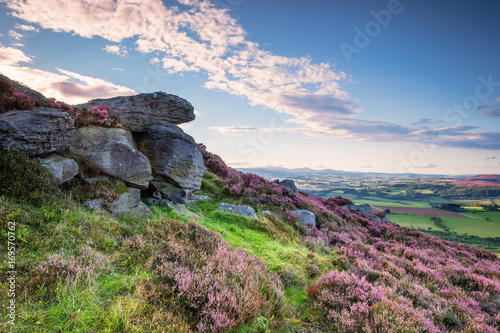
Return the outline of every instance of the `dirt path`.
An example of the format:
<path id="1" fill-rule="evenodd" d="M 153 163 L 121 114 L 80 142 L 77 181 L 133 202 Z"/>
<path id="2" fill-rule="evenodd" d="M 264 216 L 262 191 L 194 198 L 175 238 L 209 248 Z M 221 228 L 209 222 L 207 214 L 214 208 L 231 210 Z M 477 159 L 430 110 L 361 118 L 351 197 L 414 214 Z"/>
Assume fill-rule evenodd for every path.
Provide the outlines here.
<path id="1" fill-rule="evenodd" d="M 471 219 L 470 217 L 457 213 L 443 210 L 435 208 L 422 208 L 402 207 L 376 206 L 372 206 L 372 213 L 376 214 L 377 213 L 385 210 L 386 209 L 390 209 L 391 213 L 404 214 L 425 216 L 434 217 L 447 217 L 460 218 Z"/>

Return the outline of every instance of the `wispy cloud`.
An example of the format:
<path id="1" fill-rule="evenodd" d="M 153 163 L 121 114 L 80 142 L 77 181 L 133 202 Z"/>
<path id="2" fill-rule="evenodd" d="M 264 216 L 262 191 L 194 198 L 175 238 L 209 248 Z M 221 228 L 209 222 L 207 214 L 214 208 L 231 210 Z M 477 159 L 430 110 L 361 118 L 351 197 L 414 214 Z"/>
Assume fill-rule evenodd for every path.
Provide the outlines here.
<path id="1" fill-rule="evenodd" d="M 26 31 L 30 31 L 39 32 L 39 29 L 35 27 L 27 25 L 23 25 L 23 24 L 16 23 L 15 28 L 16 29 L 18 29 Z"/>
<path id="2" fill-rule="evenodd" d="M 429 169 L 438 167 L 439 166 L 431 163 L 425 163 L 420 165 L 414 166 L 414 168 Z"/>
<path id="3" fill-rule="evenodd" d="M 388 121 L 362 119 L 362 109 L 349 102 L 349 95 L 340 85 L 350 80 L 349 76 L 335 68 L 333 63 L 315 63 L 310 57 L 289 57 L 277 55 L 265 50 L 262 46 L 249 40 L 245 31 L 227 10 L 217 8 L 207 0 L 176 0 L 180 6 L 166 6 L 161 0 L 142 0 L 126 1 L 104 0 L 92 3 L 66 0 L 2 0 L 12 11 L 13 16 L 46 29 L 74 34 L 88 38 L 99 36 L 113 43 L 120 43 L 127 39 L 135 40 L 136 50 L 145 54 L 153 54 L 151 62 L 162 65 L 168 73 L 200 72 L 208 77 L 203 87 L 246 98 L 250 104 L 266 107 L 291 116 L 283 128 L 275 129 L 252 128 L 247 126 L 213 127 L 217 132 L 235 134 L 245 132 L 274 130 L 303 133 L 315 137 L 342 138 L 371 141 L 403 141 L 433 143 L 443 146 L 489 149 L 500 149 L 498 133 L 473 132 L 478 128 L 468 127 L 454 127 L 428 128 L 429 125 L 439 126 L 433 119 L 423 119 L 409 126 L 392 123 Z M 123 47 L 116 45 L 106 45 L 106 52 L 124 55 Z"/>
<path id="4" fill-rule="evenodd" d="M 13 30 L 10 30 L 9 32 L 9 36 L 14 39 L 16 40 L 20 40 L 23 36 L 23 35 Z"/>
<path id="5" fill-rule="evenodd" d="M 117 68 L 112 68 L 112 70 L 117 71 L 123 71 L 121 72 L 126 71 L 122 68 L 115 67 Z"/>
<path id="6" fill-rule="evenodd" d="M 10 47 L 0 47 L 0 72 L 5 75 L 27 84 L 32 88 L 42 93 L 46 96 L 55 98 L 66 102 L 75 104 L 84 102 L 94 98 L 104 98 L 122 95 L 130 95 L 135 93 L 132 89 L 114 84 L 104 80 L 90 77 L 62 69 L 57 69 L 59 74 L 47 71 L 35 69 L 21 65 L 23 63 L 29 63 L 33 60 L 26 55 L 21 50 Z"/>

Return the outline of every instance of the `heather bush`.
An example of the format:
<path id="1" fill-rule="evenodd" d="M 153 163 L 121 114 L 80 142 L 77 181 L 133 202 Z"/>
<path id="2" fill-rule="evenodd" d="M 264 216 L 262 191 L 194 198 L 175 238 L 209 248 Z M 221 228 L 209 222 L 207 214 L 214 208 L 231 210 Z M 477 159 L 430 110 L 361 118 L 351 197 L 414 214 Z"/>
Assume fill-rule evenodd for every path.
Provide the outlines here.
<path id="1" fill-rule="evenodd" d="M 217 234 L 191 221 L 187 226 L 171 220 L 166 220 L 164 227 L 155 228 L 155 238 L 160 237 L 165 240 L 159 245 L 158 252 L 152 260 L 151 268 L 156 277 L 156 283 L 164 284 L 171 289 L 184 307 L 192 314 L 192 318 L 196 320 L 196 328 L 201 332 L 225 332 L 240 326 L 246 322 L 255 318 L 260 314 L 268 316 L 272 314 L 280 315 L 283 310 L 283 297 L 282 284 L 277 276 L 268 272 L 266 267 L 260 260 L 256 259 L 240 249 L 233 249 Z"/>
<path id="2" fill-rule="evenodd" d="M 76 115 L 76 126 L 79 127 L 92 126 L 90 125 L 105 127 L 113 127 L 122 128 L 126 129 L 126 127 L 121 121 L 119 116 L 119 112 L 111 109 L 108 106 L 100 105 L 89 109 L 85 107 L 78 109 L 73 110 L 72 113 Z"/>
<path id="3" fill-rule="evenodd" d="M 368 326 L 371 306 L 385 298 L 383 290 L 366 281 L 364 277 L 360 278 L 347 272 L 341 272 L 333 271 L 319 278 L 312 288 L 311 286 L 308 291 L 308 296 L 312 298 L 316 309 L 320 314 L 317 319 L 322 318 L 331 329 L 342 332 L 359 331 Z"/>
<path id="4" fill-rule="evenodd" d="M 17 200 L 23 200 L 38 206 L 52 202 L 62 200 L 62 195 L 54 179 L 54 177 L 47 169 L 23 152 L 4 150 L 0 150 L 0 195 L 5 195 Z"/>

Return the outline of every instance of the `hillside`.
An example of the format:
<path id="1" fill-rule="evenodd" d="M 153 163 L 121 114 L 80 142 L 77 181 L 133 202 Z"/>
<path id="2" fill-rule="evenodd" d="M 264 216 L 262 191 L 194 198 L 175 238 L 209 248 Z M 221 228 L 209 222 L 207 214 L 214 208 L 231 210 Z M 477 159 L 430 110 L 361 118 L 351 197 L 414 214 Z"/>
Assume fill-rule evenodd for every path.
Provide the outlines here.
<path id="1" fill-rule="evenodd" d="M 2 331 L 25 332 L 460 332 L 497 332 L 500 328 L 500 262 L 495 254 L 477 247 L 447 241 L 387 222 L 382 214 L 375 216 L 344 207 L 353 203 L 342 197 L 322 198 L 282 186 L 251 173 L 242 173 L 227 166 L 222 159 L 179 129 L 172 121 L 193 121 L 192 106 L 179 97 L 161 93 L 130 98 L 166 98 L 174 108 L 156 113 L 164 105 L 147 102 L 149 115 L 137 120 L 137 112 L 117 111 L 100 99 L 97 106 L 42 109 L 10 110 L 0 116 L 0 145 L 27 149 L 0 149 L 0 218 L 2 245 L 0 266 L 2 270 L 0 293 L 10 302 L 1 308 Z M 49 115 L 71 129 L 45 133 L 52 140 L 40 140 L 40 135 L 29 136 L 6 126 L 19 113 L 24 117 Z M 55 152 L 78 170 L 67 179 L 42 162 Z M 231 206 L 232 212 L 223 211 L 221 203 L 244 206 Z M 236 215 L 241 208 L 248 216 Z M 313 219 L 304 223 L 303 214 Z"/>

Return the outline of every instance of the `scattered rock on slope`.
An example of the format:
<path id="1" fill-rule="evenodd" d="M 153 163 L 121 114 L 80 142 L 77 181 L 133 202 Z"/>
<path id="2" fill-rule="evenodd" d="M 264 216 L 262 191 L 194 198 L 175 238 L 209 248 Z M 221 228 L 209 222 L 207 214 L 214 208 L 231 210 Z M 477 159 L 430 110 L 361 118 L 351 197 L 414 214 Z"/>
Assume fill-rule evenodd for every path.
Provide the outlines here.
<path id="1" fill-rule="evenodd" d="M 163 121 L 176 124 L 186 123 L 195 119 L 194 110 L 193 106 L 186 100 L 175 95 L 159 92 L 154 93 L 144 93 L 132 96 L 124 96 L 106 99 L 96 99 L 77 106 L 91 108 L 101 105 L 107 106 L 119 112 L 121 121 L 130 128 L 131 132 L 145 132 L 153 125 Z"/>
<path id="2" fill-rule="evenodd" d="M 221 203 L 219 209 L 220 211 L 225 212 L 233 213 L 241 216 L 258 219 L 256 218 L 258 218 L 256 214 L 254 209 L 252 207 L 241 205 L 234 205 L 226 203 Z"/>
<path id="3" fill-rule="evenodd" d="M 304 210 L 298 209 L 293 211 L 295 212 L 293 213 L 297 214 L 300 220 L 303 225 L 313 224 L 314 226 L 316 225 L 315 214 L 307 210 Z"/>

